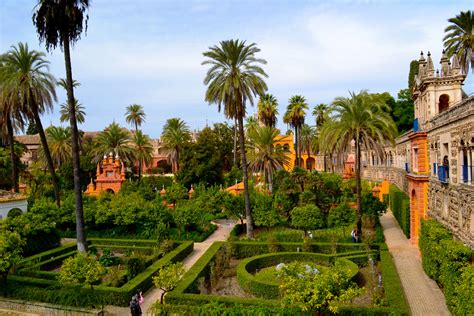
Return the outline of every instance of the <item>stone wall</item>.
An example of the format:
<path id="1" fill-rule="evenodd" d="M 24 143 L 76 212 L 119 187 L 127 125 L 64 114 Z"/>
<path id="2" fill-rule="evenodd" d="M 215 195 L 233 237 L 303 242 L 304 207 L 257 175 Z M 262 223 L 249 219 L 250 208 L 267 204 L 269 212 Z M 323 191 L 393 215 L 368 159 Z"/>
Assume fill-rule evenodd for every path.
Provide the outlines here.
<path id="1" fill-rule="evenodd" d="M 367 166 L 362 168 L 361 173 L 362 171 L 362 178 L 366 180 L 373 181 L 379 181 L 388 180 L 390 183 L 394 184 L 401 190 L 408 194 L 408 182 L 406 176 L 406 170 L 395 167 L 375 166 Z"/>
<path id="2" fill-rule="evenodd" d="M 455 236 L 474 249 L 474 186 L 464 184 L 454 185 L 443 184 L 435 178 L 431 178 L 429 184 L 428 198 L 429 204 L 429 216 L 437 220 L 450 229 Z"/>

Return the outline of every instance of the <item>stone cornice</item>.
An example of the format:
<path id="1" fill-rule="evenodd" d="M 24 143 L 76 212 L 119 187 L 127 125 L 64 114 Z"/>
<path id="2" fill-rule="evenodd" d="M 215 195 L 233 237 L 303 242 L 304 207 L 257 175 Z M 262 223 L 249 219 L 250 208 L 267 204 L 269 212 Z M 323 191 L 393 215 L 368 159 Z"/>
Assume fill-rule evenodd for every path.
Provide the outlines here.
<path id="1" fill-rule="evenodd" d="M 459 103 L 449 108 L 445 111 L 433 117 L 429 122 L 429 126 L 428 134 L 439 128 L 447 125 L 452 122 L 474 115 L 474 95 L 468 98 L 463 100 Z"/>

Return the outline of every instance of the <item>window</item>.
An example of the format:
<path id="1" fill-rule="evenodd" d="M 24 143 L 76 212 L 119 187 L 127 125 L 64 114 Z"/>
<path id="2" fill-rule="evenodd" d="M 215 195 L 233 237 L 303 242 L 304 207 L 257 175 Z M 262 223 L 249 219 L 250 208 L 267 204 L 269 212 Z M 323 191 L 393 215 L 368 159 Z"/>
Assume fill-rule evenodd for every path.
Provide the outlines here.
<path id="1" fill-rule="evenodd" d="M 445 111 L 449 108 L 449 96 L 445 94 L 444 94 L 439 97 L 438 112 L 439 113 L 441 113 Z"/>

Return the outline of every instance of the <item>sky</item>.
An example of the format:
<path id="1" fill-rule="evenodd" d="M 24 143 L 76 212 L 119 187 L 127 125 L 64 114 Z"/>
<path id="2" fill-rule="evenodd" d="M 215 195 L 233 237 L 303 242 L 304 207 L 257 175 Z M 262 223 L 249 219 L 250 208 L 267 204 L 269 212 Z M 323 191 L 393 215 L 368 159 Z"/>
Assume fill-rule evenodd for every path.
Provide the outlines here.
<path id="1" fill-rule="evenodd" d="M 147 117 L 142 129 L 153 138 L 158 138 L 167 119 L 180 116 L 194 131 L 225 120 L 224 114 L 217 111 L 217 106 L 203 101 L 206 88 L 203 82 L 207 67 L 200 64 L 205 60 L 202 53 L 222 40 L 239 39 L 256 44 L 262 50 L 256 56 L 267 60 L 266 66 L 268 91 L 278 99 L 280 116 L 278 126 L 284 132 L 287 128 L 281 119 L 290 97 L 299 94 L 306 98 L 311 108 L 318 103 L 330 103 L 336 96 L 349 96 L 349 91 L 389 92 L 395 97 L 400 89 L 406 88 L 410 61 L 419 57 L 420 51 L 431 51 L 435 67 L 439 68 L 444 30 L 448 24 L 447 20 L 460 12 L 474 7 L 472 0 L 462 1 L 414 1 L 364 0 L 357 1 L 247 0 L 91 0 L 87 33 L 74 46 L 72 52 L 73 77 L 82 84 L 75 91 L 75 96 L 86 109 L 86 121 L 79 129 L 98 132 L 114 121 L 130 128 L 124 118 L 127 105 L 137 103 L 143 106 Z M 0 0 L 0 54 L 19 42 L 26 42 L 31 49 L 46 51 L 44 45 L 40 44 L 31 18 L 37 0 Z M 51 72 L 57 78 L 65 78 L 64 58 L 60 48 L 47 53 Z M 59 125 L 59 105 L 66 101 L 65 91 L 58 87 L 58 100 L 53 112 L 42 116 L 44 126 Z M 465 83 L 465 92 L 474 93 L 474 75 L 470 73 Z M 247 115 L 253 114 L 257 109 L 248 105 Z M 308 113 L 306 122 L 314 125 L 314 118 Z"/>

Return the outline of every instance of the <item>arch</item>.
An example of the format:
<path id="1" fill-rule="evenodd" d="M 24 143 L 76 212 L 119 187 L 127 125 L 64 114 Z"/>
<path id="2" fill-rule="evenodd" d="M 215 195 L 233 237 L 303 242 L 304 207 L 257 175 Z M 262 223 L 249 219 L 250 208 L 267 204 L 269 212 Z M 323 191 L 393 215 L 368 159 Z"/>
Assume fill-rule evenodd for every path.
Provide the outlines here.
<path id="1" fill-rule="evenodd" d="M 312 157 L 310 157 L 306 159 L 306 169 L 311 171 L 315 169 L 316 163 L 315 159 Z"/>
<path id="2" fill-rule="evenodd" d="M 107 191 L 106 192 L 113 194 L 115 194 L 114 190 L 110 188 L 109 188 L 105 190 Z"/>
<path id="3" fill-rule="evenodd" d="M 419 235 L 419 224 L 420 226 L 419 219 L 418 204 L 418 200 L 415 189 L 412 189 L 410 197 L 410 210 L 411 208 L 410 214 L 411 222 L 411 226 L 410 233 L 411 231 L 411 236 L 410 236 L 412 240 L 417 240 L 417 239 Z"/>
<path id="4" fill-rule="evenodd" d="M 445 111 L 449 108 L 449 96 L 446 94 L 442 94 L 439 98 L 438 109 L 438 113 L 441 113 Z"/>
<path id="5" fill-rule="evenodd" d="M 9 218 L 13 218 L 21 215 L 23 212 L 20 208 L 16 207 L 13 208 L 8 212 L 7 217 Z"/>

